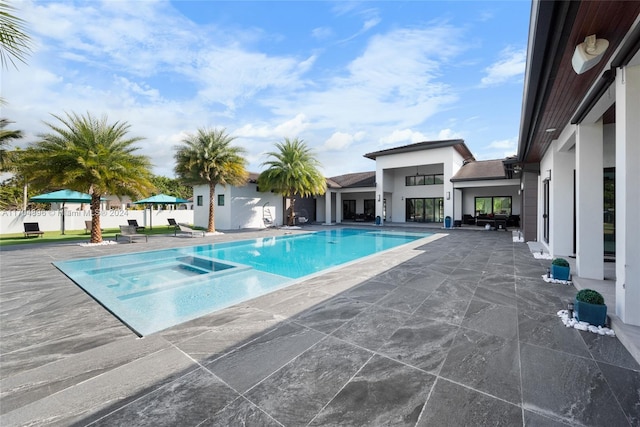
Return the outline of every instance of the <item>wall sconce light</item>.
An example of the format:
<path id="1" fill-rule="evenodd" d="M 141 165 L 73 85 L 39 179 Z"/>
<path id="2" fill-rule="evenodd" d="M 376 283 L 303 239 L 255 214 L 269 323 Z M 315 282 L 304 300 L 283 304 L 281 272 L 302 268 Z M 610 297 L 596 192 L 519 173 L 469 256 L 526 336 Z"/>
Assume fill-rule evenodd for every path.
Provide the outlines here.
<path id="1" fill-rule="evenodd" d="M 549 170 L 546 170 L 546 174 L 544 180 L 550 181 L 551 179 L 551 169 L 547 169 Z"/>
<path id="2" fill-rule="evenodd" d="M 402 195 L 401 200 L 404 201 L 404 196 L 403 197 Z"/>
<path id="3" fill-rule="evenodd" d="M 381 200 L 381 197 L 379 193 L 378 198 L 378 202 L 382 201 Z"/>
<path id="4" fill-rule="evenodd" d="M 446 199 L 449 200 L 450 200 L 450 193 L 448 190 L 446 193 Z"/>
<path id="5" fill-rule="evenodd" d="M 577 45 L 572 58 L 572 64 L 574 71 L 578 74 L 582 74 L 595 66 L 600 60 L 608 47 L 609 43 L 606 39 L 597 39 L 595 34 L 586 37 L 584 42 Z"/>

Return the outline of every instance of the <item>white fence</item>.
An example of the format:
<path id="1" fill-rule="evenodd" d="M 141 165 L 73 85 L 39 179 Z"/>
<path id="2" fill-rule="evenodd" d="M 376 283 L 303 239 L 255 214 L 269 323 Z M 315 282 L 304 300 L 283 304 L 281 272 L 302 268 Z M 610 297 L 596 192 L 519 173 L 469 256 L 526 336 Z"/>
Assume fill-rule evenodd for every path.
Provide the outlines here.
<path id="1" fill-rule="evenodd" d="M 91 220 L 91 214 L 89 210 L 74 210 L 64 209 L 64 215 L 62 210 L 38 210 L 16 211 L 0 211 L 0 234 L 22 233 L 24 229 L 23 222 L 38 222 L 40 231 L 61 231 L 64 225 L 64 230 L 85 230 L 85 221 Z M 173 218 L 180 223 L 193 224 L 194 210 L 113 210 L 102 210 L 100 214 L 100 228 L 117 228 L 121 225 L 127 225 L 127 220 L 135 218 L 140 226 L 166 228 L 168 224 L 167 218 Z"/>

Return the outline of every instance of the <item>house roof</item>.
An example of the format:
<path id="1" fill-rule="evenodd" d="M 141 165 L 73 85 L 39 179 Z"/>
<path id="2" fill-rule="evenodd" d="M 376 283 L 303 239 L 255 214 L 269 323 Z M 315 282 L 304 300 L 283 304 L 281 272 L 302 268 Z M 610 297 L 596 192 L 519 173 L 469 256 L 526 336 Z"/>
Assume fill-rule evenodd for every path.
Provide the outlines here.
<path id="1" fill-rule="evenodd" d="M 567 124 L 580 123 L 596 102 L 614 81 L 617 68 L 627 65 L 638 51 L 640 44 L 640 25 L 638 18 L 640 11 L 640 2 L 636 1 L 533 1 L 526 66 L 523 102 L 518 151 L 518 161 L 535 164 L 541 160 L 553 140 L 557 138 Z M 584 41 L 585 37 L 594 34 L 599 38 L 608 40 L 609 46 L 600 62 L 593 68 L 579 75 L 572 69 L 572 59 L 576 46 Z M 612 122 L 614 115 L 612 106 L 603 117 L 605 123 Z"/>
<path id="2" fill-rule="evenodd" d="M 327 179 L 327 185 L 332 188 L 352 188 L 371 187 L 375 187 L 375 171 L 369 171 L 367 172 L 353 173 L 336 176 Z"/>
<path id="3" fill-rule="evenodd" d="M 455 175 L 451 178 L 451 182 L 462 181 L 487 180 L 507 179 L 508 177 L 504 167 L 504 163 L 502 159 L 491 160 L 468 162 L 463 165 Z"/>
<path id="4" fill-rule="evenodd" d="M 462 139 L 454 139 L 450 140 L 426 141 L 388 149 L 365 154 L 364 157 L 374 160 L 378 157 L 388 155 L 426 150 L 445 147 L 452 147 L 462 156 L 464 160 L 475 160 L 474 157 Z"/>

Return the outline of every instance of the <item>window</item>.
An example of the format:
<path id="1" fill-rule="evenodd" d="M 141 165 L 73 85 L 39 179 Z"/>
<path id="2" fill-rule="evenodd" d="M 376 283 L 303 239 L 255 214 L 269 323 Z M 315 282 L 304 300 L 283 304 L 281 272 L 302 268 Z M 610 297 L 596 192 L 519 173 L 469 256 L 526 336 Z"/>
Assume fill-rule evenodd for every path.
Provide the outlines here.
<path id="1" fill-rule="evenodd" d="M 408 186 L 431 185 L 443 184 L 444 180 L 443 174 L 430 174 L 426 175 L 421 175 L 405 176 L 405 185 Z"/>
<path id="2" fill-rule="evenodd" d="M 364 209 L 365 219 L 369 220 L 373 220 L 375 216 L 375 199 L 365 199 L 364 202 Z"/>
<path id="3" fill-rule="evenodd" d="M 217 202 L 218 206 L 224 206 L 225 202 L 225 199 L 223 194 L 217 196 Z"/>
<path id="4" fill-rule="evenodd" d="M 509 196 L 499 196 L 495 197 L 475 197 L 475 209 L 476 215 L 487 215 L 491 214 L 500 215 L 511 215 L 512 211 L 512 198 Z"/>
<path id="5" fill-rule="evenodd" d="M 443 222 L 444 212 L 444 205 L 443 198 L 406 198 L 406 209 L 405 220 L 408 222 Z"/>
<path id="6" fill-rule="evenodd" d="M 356 201 L 354 200 L 343 200 L 343 219 L 350 220 L 355 220 L 356 218 Z"/>
<path id="7" fill-rule="evenodd" d="M 197 200 L 196 202 L 197 206 L 203 206 L 203 196 L 199 195 L 197 196 Z"/>

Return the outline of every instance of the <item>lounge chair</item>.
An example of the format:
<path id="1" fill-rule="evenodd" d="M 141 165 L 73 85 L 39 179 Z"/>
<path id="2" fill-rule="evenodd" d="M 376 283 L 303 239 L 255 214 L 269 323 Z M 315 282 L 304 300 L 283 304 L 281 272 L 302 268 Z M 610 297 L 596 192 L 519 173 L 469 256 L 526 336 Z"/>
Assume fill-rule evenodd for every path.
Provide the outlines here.
<path id="1" fill-rule="evenodd" d="M 144 231 L 145 229 L 145 227 L 143 226 L 139 226 L 136 219 L 130 219 L 129 218 L 128 223 L 130 226 L 134 226 L 136 229 L 136 231 Z"/>
<path id="2" fill-rule="evenodd" d="M 30 236 L 42 237 L 44 233 L 44 232 L 39 230 L 39 223 L 35 222 L 33 223 L 29 222 L 31 223 L 23 223 L 24 229 L 24 234 L 25 238 L 32 237 Z"/>
<path id="3" fill-rule="evenodd" d="M 179 225 L 178 224 L 174 218 L 169 218 L 167 219 L 169 224 L 168 227 L 169 229 L 178 230 Z"/>
<path id="4" fill-rule="evenodd" d="M 116 234 L 115 239 L 117 241 L 119 237 L 129 240 L 129 243 L 133 243 L 136 239 L 140 240 L 140 239 L 144 238 L 145 242 L 149 241 L 147 235 L 143 234 L 137 233 L 136 226 L 132 225 L 120 225 L 120 233 Z"/>
<path id="5" fill-rule="evenodd" d="M 197 237 L 195 236 L 203 237 L 206 235 L 204 230 L 197 230 L 190 228 L 190 227 L 183 224 L 178 224 L 178 228 L 176 228 L 174 232 L 174 236 L 178 236 L 178 233 L 183 234 L 188 234 L 192 237 Z"/>

